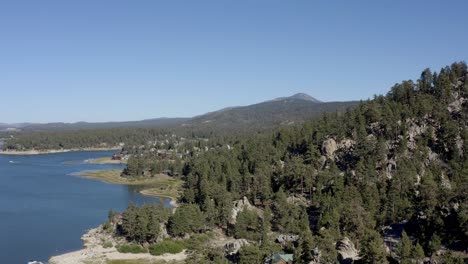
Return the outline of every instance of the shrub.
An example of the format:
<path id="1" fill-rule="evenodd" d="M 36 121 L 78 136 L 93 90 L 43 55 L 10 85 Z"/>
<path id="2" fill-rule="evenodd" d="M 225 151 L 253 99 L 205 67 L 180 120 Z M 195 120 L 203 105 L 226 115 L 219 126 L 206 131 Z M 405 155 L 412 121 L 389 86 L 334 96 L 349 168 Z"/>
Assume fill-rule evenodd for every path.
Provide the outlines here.
<path id="1" fill-rule="evenodd" d="M 103 247 L 105 248 L 109 248 L 113 247 L 113 243 L 110 241 L 106 241 L 103 243 Z"/>
<path id="2" fill-rule="evenodd" d="M 150 254 L 157 256 L 167 253 L 174 254 L 182 252 L 185 248 L 183 242 L 169 241 L 163 241 L 161 242 L 156 244 L 150 245 L 149 250 Z"/>
<path id="3" fill-rule="evenodd" d="M 117 246 L 117 250 L 121 253 L 135 253 L 133 254 L 142 253 L 147 253 L 147 249 L 144 248 L 139 245 L 135 244 L 125 244 Z"/>
<path id="4" fill-rule="evenodd" d="M 102 227 L 104 231 L 112 231 L 112 226 L 109 220 L 107 220 L 103 225 L 103 227 Z"/>

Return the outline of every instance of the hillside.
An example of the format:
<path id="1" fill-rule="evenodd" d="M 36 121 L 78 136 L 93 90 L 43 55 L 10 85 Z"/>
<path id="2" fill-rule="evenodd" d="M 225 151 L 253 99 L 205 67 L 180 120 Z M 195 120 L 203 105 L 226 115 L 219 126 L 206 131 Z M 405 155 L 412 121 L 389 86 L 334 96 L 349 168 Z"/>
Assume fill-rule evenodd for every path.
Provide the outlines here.
<path id="1" fill-rule="evenodd" d="M 246 106 L 229 108 L 194 117 L 185 124 L 197 127 L 230 128 L 269 128 L 281 125 L 297 124 L 318 116 L 326 112 L 343 112 L 348 108 L 356 105 L 359 103 L 354 101 L 348 102 L 322 102 L 306 94 L 297 94 L 290 97 L 283 97 L 260 103 Z"/>
<path id="2" fill-rule="evenodd" d="M 283 97 L 252 105 L 239 107 L 229 107 L 202 115 L 191 118 L 157 118 L 138 121 L 110 122 L 99 122 L 95 123 L 89 122 L 65 123 L 61 122 L 51 123 L 26 123 L 10 124 L 0 123 L 0 130 L 9 128 L 13 128 L 25 131 L 65 131 L 89 129 L 134 128 L 168 128 L 189 127 L 197 129 L 224 130 L 243 130 L 267 128 L 275 127 L 281 125 L 296 124 L 317 116 L 325 112 L 345 111 L 348 107 L 356 105 L 359 102 L 322 102 L 304 93 L 300 93 L 289 97 Z"/>
<path id="3" fill-rule="evenodd" d="M 230 107 L 192 118 L 158 118 L 139 121 L 119 122 L 87 123 L 88 122 L 33 124 L 29 123 L 8 125 L 4 124 L 4 128 L 13 127 L 21 131 L 6 143 L 5 147 L 10 150 L 24 150 L 37 149 L 41 150 L 66 148 L 71 149 L 108 146 L 115 146 L 122 142 L 132 145 L 136 143 L 139 145 L 155 138 L 160 134 L 174 133 L 186 137 L 210 137 L 214 135 L 240 133 L 263 132 L 282 126 L 298 125 L 309 119 L 328 112 L 338 112 L 343 113 L 347 108 L 355 106 L 358 102 L 335 102 L 323 103 L 305 94 L 297 94 L 290 97 L 279 98 L 261 103 L 242 107 Z"/>

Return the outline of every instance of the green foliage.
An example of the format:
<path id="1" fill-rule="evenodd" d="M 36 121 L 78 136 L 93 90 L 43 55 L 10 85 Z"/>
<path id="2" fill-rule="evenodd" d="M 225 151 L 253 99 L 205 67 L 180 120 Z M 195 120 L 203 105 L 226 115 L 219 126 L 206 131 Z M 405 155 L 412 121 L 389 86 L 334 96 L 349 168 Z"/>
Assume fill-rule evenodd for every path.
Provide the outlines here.
<path id="1" fill-rule="evenodd" d="M 442 263 L 447 264 L 464 264 L 466 263 L 463 258 L 463 257 L 459 255 L 457 256 L 450 251 L 448 251 L 445 255 L 443 259 L 444 262 Z"/>
<path id="2" fill-rule="evenodd" d="M 149 248 L 149 254 L 157 256 L 162 255 L 167 253 L 172 254 L 176 254 L 182 252 L 185 248 L 185 246 L 183 242 L 179 241 L 173 241 L 167 240 L 151 245 Z"/>
<path id="3" fill-rule="evenodd" d="M 205 226 L 205 218 L 203 214 L 197 205 L 193 204 L 182 204 L 176 211 L 174 215 L 172 215 L 169 219 L 168 227 L 168 231 L 171 235 L 176 236 L 181 236 L 192 233 L 197 233 L 203 230 Z"/>
<path id="4" fill-rule="evenodd" d="M 261 236 L 262 226 L 262 222 L 255 212 L 248 210 L 244 210 L 237 215 L 237 219 L 234 230 L 234 236 L 237 238 L 244 238 L 250 240 L 256 241 L 260 240 Z"/>
<path id="5" fill-rule="evenodd" d="M 105 241 L 102 246 L 104 247 L 102 248 L 112 248 L 113 247 L 113 243 L 110 241 Z"/>
<path id="6" fill-rule="evenodd" d="M 162 204 L 157 205 L 155 204 L 146 204 L 142 206 L 137 206 L 130 204 L 126 211 L 123 214 L 121 227 L 123 235 L 130 241 L 135 241 L 139 243 L 148 242 L 155 242 L 160 232 L 160 224 L 166 222 L 170 213 L 169 209 L 164 208 Z"/>
<path id="7" fill-rule="evenodd" d="M 398 245 L 398 253 L 400 258 L 400 262 L 404 264 L 408 264 L 412 263 L 412 256 L 413 246 L 411 241 L 407 235 L 405 231 L 404 230 L 402 236 L 401 240 Z"/>
<path id="8" fill-rule="evenodd" d="M 254 245 L 249 245 L 242 247 L 239 253 L 239 263 L 242 264 L 263 264 L 265 256 L 264 257 L 264 252 Z"/>
<path id="9" fill-rule="evenodd" d="M 369 264 L 376 263 L 380 263 L 384 264 L 388 263 L 386 256 L 386 252 L 384 242 L 380 235 L 375 230 L 369 230 L 362 242 L 362 247 L 361 254 L 363 258 L 362 261 Z"/>
<path id="10" fill-rule="evenodd" d="M 131 243 L 129 244 L 125 244 L 116 246 L 117 250 L 121 253 L 131 253 L 135 254 L 142 253 L 147 253 L 148 251 L 148 250 L 137 244 Z"/>

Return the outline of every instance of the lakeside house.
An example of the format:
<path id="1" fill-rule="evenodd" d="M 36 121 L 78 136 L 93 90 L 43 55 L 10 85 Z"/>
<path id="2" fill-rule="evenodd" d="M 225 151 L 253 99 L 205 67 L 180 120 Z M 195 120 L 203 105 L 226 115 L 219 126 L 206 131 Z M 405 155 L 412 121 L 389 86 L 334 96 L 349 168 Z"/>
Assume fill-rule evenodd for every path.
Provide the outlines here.
<path id="1" fill-rule="evenodd" d="M 293 254 L 283 254 L 275 253 L 272 258 L 271 264 L 292 264 L 293 262 Z"/>

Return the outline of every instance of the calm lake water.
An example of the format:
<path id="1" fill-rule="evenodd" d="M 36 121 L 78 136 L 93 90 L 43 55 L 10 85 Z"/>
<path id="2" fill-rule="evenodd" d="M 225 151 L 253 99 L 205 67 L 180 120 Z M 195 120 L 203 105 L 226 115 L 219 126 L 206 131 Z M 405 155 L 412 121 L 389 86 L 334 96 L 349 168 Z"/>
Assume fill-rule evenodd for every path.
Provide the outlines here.
<path id="1" fill-rule="evenodd" d="M 141 196 L 134 187 L 108 184 L 95 180 L 87 179 L 72 175 L 78 172 L 88 170 L 111 169 L 121 169 L 123 165 L 104 165 L 86 164 L 83 160 L 100 157 L 109 156 L 114 152 L 73 152 L 71 153 L 25 156 L 14 156 L 0 155 L 0 263 L 17 264 L 24 264 L 31 260 L 47 261 L 52 256 L 82 248 L 81 237 L 86 230 L 97 226 L 106 220 L 109 209 L 120 211 L 124 210 L 130 202 L 140 204 L 160 201 L 156 198 Z M 165 200 L 167 207 L 169 201 Z"/>

